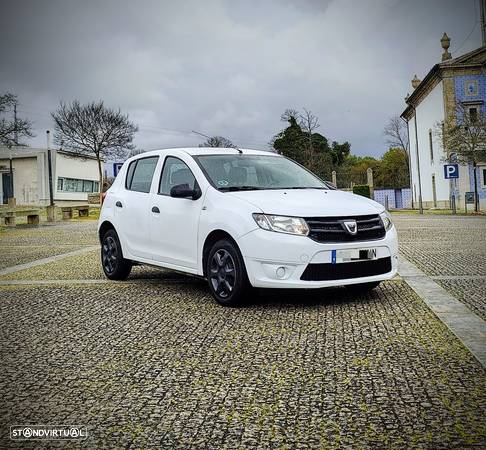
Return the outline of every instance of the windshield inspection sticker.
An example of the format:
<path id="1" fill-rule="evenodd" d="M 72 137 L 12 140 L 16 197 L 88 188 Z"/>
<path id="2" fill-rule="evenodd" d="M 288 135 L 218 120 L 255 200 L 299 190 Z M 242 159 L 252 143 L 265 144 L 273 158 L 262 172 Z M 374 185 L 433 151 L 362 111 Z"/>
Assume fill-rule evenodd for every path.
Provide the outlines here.
<path id="1" fill-rule="evenodd" d="M 217 182 L 219 186 L 227 186 L 229 184 L 227 180 L 220 180 Z"/>

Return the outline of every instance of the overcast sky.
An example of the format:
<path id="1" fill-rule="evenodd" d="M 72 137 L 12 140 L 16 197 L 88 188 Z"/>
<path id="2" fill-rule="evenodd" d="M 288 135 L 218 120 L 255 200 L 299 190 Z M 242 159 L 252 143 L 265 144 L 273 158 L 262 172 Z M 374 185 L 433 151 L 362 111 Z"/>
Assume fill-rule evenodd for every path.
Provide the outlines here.
<path id="1" fill-rule="evenodd" d="M 9 91 L 18 94 L 20 115 L 33 120 L 37 137 L 29 142 L 35 146 L 45 146 L 45 130 L 53 127 L 49 114 L 62 101 L 103 99 L 109 107 L 122 108 L 139 127 L 135 144 L 145 149 L 179 146 L 197 146 L 203 139 L 190 131 L 226 136 L 242 147 L 266 149 L 269 141 L 284 125 L 279 119 L 284 109 L 307 107 L 320 118 L 319 131 L 331 140 L 350 141 L 353 154 L 380 156 L 387 148 L 381 131 L 389 116 L 403 112 L 405 95 L 411 91 L 410 80 L 416 72 L 420 79 L 441 58 L 440 38 L 445 30 L 450 37 L 453 57 L 480 46 L 479 0 L 213 0 L 196 1 L 150 0 L 83 0 L 2 0 L 0 4 L 0 94 Z"/>

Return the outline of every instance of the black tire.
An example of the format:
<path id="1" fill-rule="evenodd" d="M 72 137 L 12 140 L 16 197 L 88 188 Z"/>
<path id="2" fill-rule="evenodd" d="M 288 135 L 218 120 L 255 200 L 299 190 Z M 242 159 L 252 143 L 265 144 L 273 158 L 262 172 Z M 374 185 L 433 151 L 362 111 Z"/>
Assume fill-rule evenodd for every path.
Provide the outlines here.
<path id="1" fill-rule="evenodd" d="M 229 239 L 223 239 L 218 241 L 214 244 L 209 252 L 206 264 L 206 271 L 209 288 L 212 295 L 218 303 L 224 306 L 237 306 L 243 299 L 247 293 L 250 286 L 247 275 L 243 259 L 239 250 L 235 244 Z"/>
<path id="2" fill-rule="evenodd" d="M 107 278 L 113 280 L 126 280 L 130 273 L 132 268 L 132 261 L 123 258 L 120 242 L 116 232 L 114 229 L 110 229 L 102 236 L 101 243 L 101 262 L 103 270 Z"/>
<path id="3" fill-rule="evenodd" d="M 375 281 L 377 282 L 371 282 L 358 284 L 346 285 L 346 289 L 353 293 L 366 293 L 371 291 L 379 286 L 381 282 L 379 281 Z"/>

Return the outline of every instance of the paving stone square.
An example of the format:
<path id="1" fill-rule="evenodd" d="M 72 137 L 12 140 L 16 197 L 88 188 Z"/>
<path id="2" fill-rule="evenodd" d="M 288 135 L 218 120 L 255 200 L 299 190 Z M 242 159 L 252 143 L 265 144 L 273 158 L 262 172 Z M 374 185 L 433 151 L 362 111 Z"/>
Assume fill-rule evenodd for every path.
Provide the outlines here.
<path id="1" fill-rule="evenodd" d="M 0 276 L 0 448 L 266 448 L 461 449 L 486 448 L 486 370 L 401 278 L 386 282 L 369 295 L 351 294 L 343 288 L 304 292 L 274 291 L 256 293 L 243 308 L 221 308 L 211 298 L 204 283 L 198 279 L 152 268 L 138 267 L 126 282 L 109 282 L 102 277 L 97 250 Z M 88 427 L 89 438 L 85 443 L 15 442 L 7 438 L 10 424 L 80 423 Z M 60 238 L 47 227 L 39 227 L 22 236 L 0 234 L 0 242 L 21 249 L 24 244 L 52 247 Z M 96 223 L 58 225 L 67 245 L 96 243 Z M 406 227 L 396 220 L 401 234 L 420 235 L 412 221 Z"/>

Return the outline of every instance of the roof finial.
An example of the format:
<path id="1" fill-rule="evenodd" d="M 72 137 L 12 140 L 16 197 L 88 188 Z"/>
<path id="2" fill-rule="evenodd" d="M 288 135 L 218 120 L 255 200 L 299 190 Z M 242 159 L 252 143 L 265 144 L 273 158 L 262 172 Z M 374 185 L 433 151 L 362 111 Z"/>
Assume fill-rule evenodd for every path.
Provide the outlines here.
<path id="1" fill-rule="evenodd" d="M 443 37 L 441 39 L 441 45 L 444 50 L 443 54 L 442 55 L 442 61 L 444 61 L 448 60 L 452 58 L 451 54 L 448 51 L 449 46 L 450 48 L 450 39 L 444 31 Z"/>
<path id="2" fill-rule="evenodd" d="M 414 77 L 411 82 L 413 89 L 416 89 L 421 82 L 421 81 L 417 76 L 415 73 Z"/>

